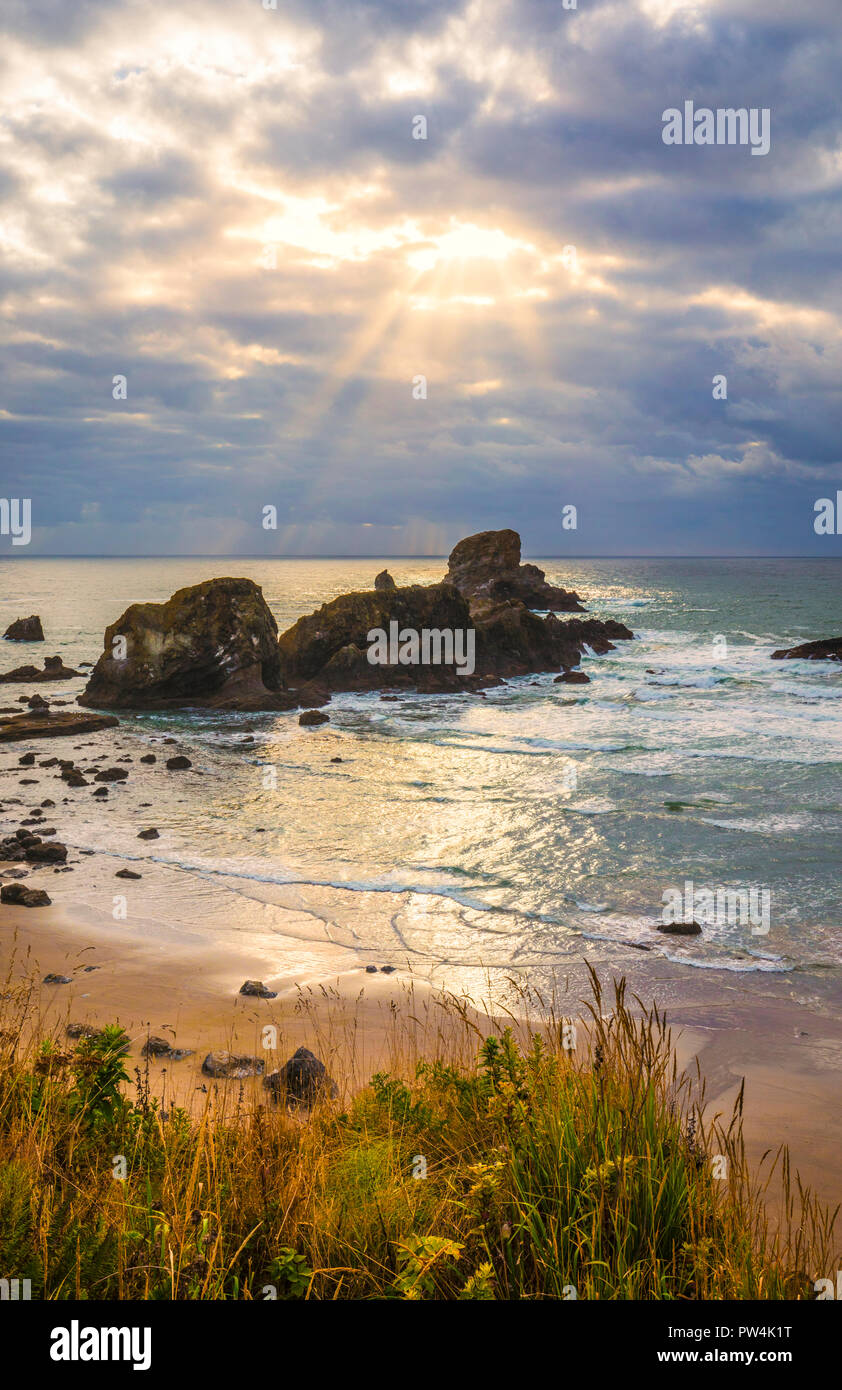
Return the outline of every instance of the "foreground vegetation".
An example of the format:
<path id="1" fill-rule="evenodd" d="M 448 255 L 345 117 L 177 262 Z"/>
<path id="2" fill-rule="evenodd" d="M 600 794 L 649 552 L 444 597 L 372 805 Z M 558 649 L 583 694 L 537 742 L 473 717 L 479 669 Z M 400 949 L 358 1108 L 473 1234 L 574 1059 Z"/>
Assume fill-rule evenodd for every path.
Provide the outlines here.
<path id="1" fill-rule="evenodd" d="M 150 1299 L 809 1299 L 814 1280 L 837 1266 L 832 1216 L 791 1178 L 786 1151 L 774 1155 L 762 1182 L 747 1169 L 741 1132 L 742 1093 L 729 1122 L 705 1118 L 701 1080 L 678 1075 L 669 1030 L 657 1010 L 631 1012 L 620 982 L 609 1015 L 594 976 L 594 997 L 575 1052 L 562 1025 L 483 1036 L 458 1004 L 452 1010 L 472 1040 L 473 1057 L 418 1057 L 404 1075 L 380 1073 L 346 1105 L 324 1102 L 303 1116 L 232 1083 L 211 1089 L 198 1116 L 151 1097 L 148 1074 L 128 1075 L 128 1038 L 116 1025 L 72 1048 L 54 1038 L 23 1048 L 28 994 L 21 988 L 7 996 L 0 1054 L 0 1276 L 31 1279 L 33 1298 Z"/>

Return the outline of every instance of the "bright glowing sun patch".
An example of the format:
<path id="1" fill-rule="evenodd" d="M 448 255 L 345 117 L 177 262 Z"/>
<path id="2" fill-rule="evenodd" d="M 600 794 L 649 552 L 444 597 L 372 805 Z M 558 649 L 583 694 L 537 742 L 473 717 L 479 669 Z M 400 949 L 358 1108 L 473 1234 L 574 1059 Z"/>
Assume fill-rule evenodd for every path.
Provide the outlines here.
<path id="1" fill-rule="evenodd" d="M 509 236 L 500 229 L 481 228 L 473 224 L 456 224 L 448 232 L 430 239 L 433 244 L 408 254 L 407 261 L 413 268 L 422 271 L 430 270 L 444 262 L 467 261 L 503 261 L 516 251 L 532 248 L 525 243 Z"/>

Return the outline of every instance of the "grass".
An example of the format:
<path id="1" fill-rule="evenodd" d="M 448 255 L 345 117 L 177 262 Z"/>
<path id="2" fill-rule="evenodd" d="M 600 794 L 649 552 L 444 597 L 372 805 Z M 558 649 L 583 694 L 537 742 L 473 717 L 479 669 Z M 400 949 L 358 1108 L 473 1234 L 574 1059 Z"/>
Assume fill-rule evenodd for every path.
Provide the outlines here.
<path id="1" fill-rule="evenodd" d="M 196 1116 L 151 1096 L 148 1071 L 129 1076 L 128 1038 L 116 1024 L 74 1047 L 51 1036 L 25 1045 L 33 993 L 25 984 L 7 993 L 0 1043 L 0 1276 L 31 1280 L 33 1299 L 176 1299 L 812 1299 L 814 1281 L 838 1266 L 834 1216 L 802 1188 L 783 1148 L 750 1173 L 742 1140 L 742 1092 L 731 1118 L 707 1117 L 702 1077 L 679 1075 L 669 1029 L 658 1010 L 627 1002 L 624 982 L 616 982 L 610 1014 L 594 974 L 583 1046 L 572 1052 L 560 1021 L 482 1034 L 461 1001 L 443 998 L 438 1005 L 461 1039 L 374 1076 L 344 1108 L 325 1100 L 304 1116 L 231 1082 L 211 1087 Z"/>

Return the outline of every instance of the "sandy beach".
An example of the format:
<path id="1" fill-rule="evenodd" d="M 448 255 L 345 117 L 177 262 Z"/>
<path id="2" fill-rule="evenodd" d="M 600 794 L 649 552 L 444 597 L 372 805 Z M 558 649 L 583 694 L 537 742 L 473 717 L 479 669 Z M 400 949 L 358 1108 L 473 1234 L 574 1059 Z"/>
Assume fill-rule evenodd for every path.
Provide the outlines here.
<path id="1" fill-rule="evenodd" d="M 132 1065 L 142 1066 L 141 1049 L 148 1035 L 160 1035 L 194 1055 L 178 1062 L 149 1063 L 152 1094 L 195 1111 L 215 1085 L 231 1098 L 243 1092 L 266 1096 L 259 1082 L 212 1081 L 200 1072 L 206 1053 L 224 1048 L 264 1059 L 267 1071 L 282 1063 L 300 1046 L 307 1046 L 324 1061 L 346 1099 L 378 1070 L 405 1071 L 420 1054 L 470 1056 L 480 1036 L 519 1017 L 497 1013 L 482 997 L 461 995 L 469 1026 L 442 1004 L 442 992 L 405 969 L 371 975 L 362 966 L 336 973 L 303 972 L 297 980 L 272 973 L 277 960 L 267 950 L 204 939 L 192 942 L 160 921 L 140 939 L 127 940 L 108 914 L 71 906 L 65 896 L 64 905 L 38 910 L 4 906 L 0 962 L 7 992 L 26 979 L 34 982 L 33 1029 L 61 1037 L 68 1023 L 121 1023 L 132 1039 Z M 755 1162 L 786 1143 L 803 1182 L 832 1207 L 839 1201 L 838 1157 L 842 1135 L 842 1024 L 783 997 L 772 980 L 759 998 L 755 980 L 714 972 L 686 972 L 670 962 L 642 963 L 629 951 L 623 964 L 600 970 L 609 1009 L 611 976 L 626 975 L 629 994 L 666 1009 L 680 1064 L 694 1075 L 697 1060 L 705 1079 L 708 1112 L 729 1116 L 743 1078 L 746 1089 L 744 1130 L 748 1155 Z M 589 990 L 584 962 L 559 981 L 556 1013 L 580 1020 Z M 278 996 L 270 1001 L 244 997 L 237 992 L 245 979 L 262 979 Z M 68 985 L 37 984 L 48 971 L 72 977 Z M 265 1047 L 267 1024 L 278 1030 Z M 535 1012 L 529 1022 L 541 1026 Z"/>

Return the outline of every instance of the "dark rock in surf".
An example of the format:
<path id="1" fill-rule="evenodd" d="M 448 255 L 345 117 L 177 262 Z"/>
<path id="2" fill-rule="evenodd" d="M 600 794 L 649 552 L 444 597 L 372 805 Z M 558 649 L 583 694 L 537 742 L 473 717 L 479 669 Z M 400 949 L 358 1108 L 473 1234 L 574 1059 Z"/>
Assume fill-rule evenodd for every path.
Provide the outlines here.
<path id="1" fill-rule="evenodd" d="M 806 643 L 790 649 L 781 649 L 772 653 L 772 659 L 797 659 L 820 660 L 842 661 L 842 637 L 828 639 L 823 639 Z"/>
<path id="2" fill-rule="evenodd" d="M 383 570 L 375 577 L 374 586 L 375 590 L 381 592 L 385 592 L 393 590 L 397 587 L 394 580 L 387 570 Z"/>
<path id="3" fill-rule="evenodd" d="M 0 674 L 0 682 L 39 682 L 63 680 L 78 677 L 81 673 L 71 668 L 64 667 L 61 656 L 45 657 L 43 670 L 31 665 L 22 666 Z"/>
<path id="4" fill-rule="evenodd" d="M 66 713 L 40 715 L 27 713 L 0 720 L 0 743 L 50 737 L 55 737 L 94 732 L 118 725 L 117 717 L 70 711 Z"/>
<path id="5" fill-rule="evenodd" d="M 299 725 L 306 727 L 314 727 L 329 722 L 329 716 L 319 710 L 311 709 L 303 712 L 299 717 Z"/>
<path id="6" fill-rule="evenodd" d="M 45 641 L 41 620 L 38 615 L 32 615 L 26 618 L 20 618 L 11 623 L 3 635 L 5 640 L 30 642 Z"/>

